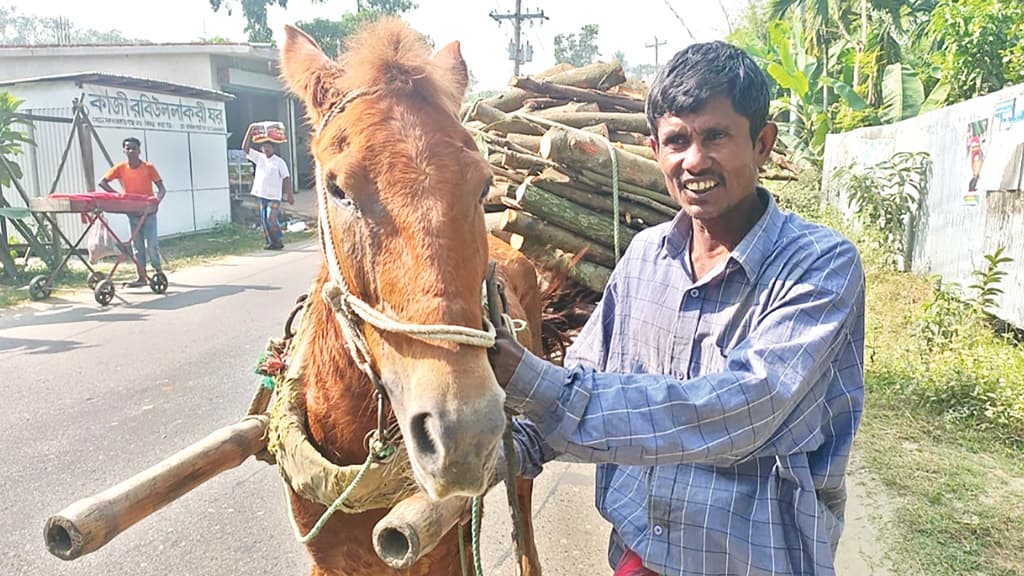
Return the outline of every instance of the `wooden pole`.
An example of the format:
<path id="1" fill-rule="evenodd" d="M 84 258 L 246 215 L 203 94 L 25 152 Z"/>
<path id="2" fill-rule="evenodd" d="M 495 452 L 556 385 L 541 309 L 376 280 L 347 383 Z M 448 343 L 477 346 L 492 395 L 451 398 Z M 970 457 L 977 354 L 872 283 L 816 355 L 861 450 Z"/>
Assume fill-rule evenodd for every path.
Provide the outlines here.
<path id="1" fill-rule="evenodd" d="M 498 227 L 502 230 L 528 238 L 533 241 L 569 252 L 576 253 L 585 251 L 584 258 L 610 268 L 615 266 L 615 257 L 613 251 L 605 247 L 587 240 L 573 233 L 555 225 L 533 217 L 526 213 L 510 209 L 505 211 Z"/>
<path id="2" fill-rule="evenodd" d="M 83 117 L 85 120 L 90 131 L 95 139 L 95 141 L 108 164 L 108 168 L 113 167 L 114 163 L 113 160 L 108 151 L 105 147 L 95 127 L 84 108 L 83 109 Z"/>
<path id="3" fill-rule="evenodd" d="M 547 83 L 584 89 L 606 90 L 626 82 L 625 73 L 620 63 L 614 62 L 597 62 L 576 68 L 571 68 L 567 70 L 543 76 L 533 76 L 537 80 L 543 80 Z"/>
<path id="4" fill-rule="evenodd" d="M 550 97 L 571 99 L 580 102 L 593 102 L 604 108 L 614 109 L 619 108 L 626 111 L 637 112 L 643 112 L 645 104 L 642 100 L 590 90 L 558 85 L 553 83 L 520 77 L 513 79 L 512 86 L 537 94 Z"/>
<path id="5" fill-rule="evenodd" d="M 544 119 L 577 128 L 605 123 L 610 131 L 625 132 L 634 132 L 644 134 L 650 134 L 645 114 L 630 112 L 575 112 L 571 113 L 548 113 Z"/>
<path id="6" fill-rule="evenodd" d="M 538 264 L 566 272 L 570 278 L 582 285 L 598 293 L 602 293 L 611 275 L 611 269 L 585 260 L 580 260 L 571 264 L 576 255 L 559 249 L 551 249 L 529 239 L 525 239 L 520 249 L 523 254 Z"/>
<path id="7" fill-rule="evenodd" d="M 235 424 L 222 428 L 144 471 L 98 494 L 75 502 L 47 520 L 44 533 L 47 550 L 55 556 L 64 560 L 73 560 L 99 549 L 125 530 L 219 474 L 243 463 L 248 457 L 265 448 L 265 434 L 268 423 L 267 416 L 250 416 Z"/>
<path id="8" fill-rule="evenodd" d="M 51 195 L 55 192 L 58 185 L 70 151 L 72 142 L 73 142 L 79 127 L 78 123 L 80 111 L 77 100 L 75 100 L 73 121 L 71 130 L 53 181 L 47 195 Z"/>
<path id="9" fill-rule="evenodd" d="M 538 116 L 543 117 L 547 114 L 574 113 L 591 112 L 600 112 L 601 110 L 598 104 L 594 102 L 570 102 L 559 105 L 540 109 L 532 113 Z M 524 105 L 524 111 L 528 111 L 528 107 Z"/>
<path id="10" fill-rule="evenodd" d="M 522 209 L 542 219 L 610 248 L 614 247 L 614 230 L 611 214 L 604 214 L 575 204 L 566 199 L 531 185 L 525 185 L 518 188 L 516 201 Z M 637 233 L 626 226 L 620 226 L 619 231 L 620 243 L 624 249 Z"/>
<path id="11" fill-rule="evenodd" d="M 542 157 L 566 166 L 588 170 L 602 174 L 610 178 L 612 174 L 612 161 L 607 140 L 598 136 L 583 132 L 555 126 L 549 129 L 542 139 L 540 152 Z M 620 181 L 634 184 L 642 188 L 659 192 L 668 195 L 664 175 L 656 162 L 611 146 L 616 156 L 618 176 Z"/>
<path id="12" fill-rule="evenodd" d="M 87 122 L 84 112 L 78 115 L 76 129 L 81 156 L 84 176 L 87 183 L 87 189 L 92 189 L 98 182 L 95 177 L 95 170 L 92 141 L 93 135 L 92 131 L 83 127 Z"/>
<path id="13" fill-rule="evenodd" d="M 424 556 L 433 550 L 447 532 L 452 529 L 469 503 L 469 499 L 464 497 L 454 497 L 439 501 L 433 500 L 422 492 L 419 492 L 400 502 L 377 523 L 372 532 L 373 546 L 379 558 L 389 566 L 397 570 L 405 570 L 410 568 Z"/>
<path id="14" fill-rule="evenodd" d="M 645 133 L 615 131 L 611 131 L 609 140 L 616 142 L 633 145 L 650 147 L 650 136 Z"/>

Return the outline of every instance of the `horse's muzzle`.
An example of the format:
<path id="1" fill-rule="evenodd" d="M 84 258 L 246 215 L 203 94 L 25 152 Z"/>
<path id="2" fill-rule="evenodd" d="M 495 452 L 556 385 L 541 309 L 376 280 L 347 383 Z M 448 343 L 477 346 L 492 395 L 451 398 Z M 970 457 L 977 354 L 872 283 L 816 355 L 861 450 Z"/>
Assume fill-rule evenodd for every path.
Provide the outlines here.
<path id="1" fill-rule="evenodd" d="M 491 397 L 480 398 L 474 406 L 464 406 L 456 411 L 441 409 L 414 413 L 408 420 L 406 445 L 418 480 L 426 492 L 436 500 L 454 496 L 478 496 L 487 490 L 496 460 L 504 426 L 503 395 L 498 394 Z"/>

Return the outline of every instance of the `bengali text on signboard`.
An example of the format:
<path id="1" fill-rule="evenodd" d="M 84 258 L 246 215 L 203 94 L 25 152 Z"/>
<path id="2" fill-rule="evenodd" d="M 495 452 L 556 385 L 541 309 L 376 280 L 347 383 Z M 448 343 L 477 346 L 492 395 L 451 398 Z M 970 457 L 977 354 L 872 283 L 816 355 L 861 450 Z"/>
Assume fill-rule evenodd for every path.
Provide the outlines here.
<path id="1" fill-rule="evenodd" d="M 98 126 L 159 130 L 216 133 L 226 133 L 226 123 L 223 103 L 209 100 L 155 94 L 147 92 L 86 85 L 84 102 L 93 123 Z"/>

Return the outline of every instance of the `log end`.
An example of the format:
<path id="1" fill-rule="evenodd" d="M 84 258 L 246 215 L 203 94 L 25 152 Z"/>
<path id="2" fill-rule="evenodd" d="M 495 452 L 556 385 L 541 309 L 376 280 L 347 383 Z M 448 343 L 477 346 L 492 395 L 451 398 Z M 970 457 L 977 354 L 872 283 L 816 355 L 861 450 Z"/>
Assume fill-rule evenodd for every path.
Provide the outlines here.
<path id="1" fill-rule="evenodd" d="M 67 561 L 74 560 L 83 555 L 83 535 L 71 520 L 63 516 L 56 515 L 48 518 L 44 531 L 44 537 L 47 550 L 54 556 Z"/>
<path id="2" fill-rule="evenodd" d="M 379 558 L 389 566 L 398 570 L 407 570 L 421 557 L 421 549 L 417 532 L 409 524 L 396 522 L 386 524 L 382 522 L 377 525 L 373 532 L 373 546 Z"/>

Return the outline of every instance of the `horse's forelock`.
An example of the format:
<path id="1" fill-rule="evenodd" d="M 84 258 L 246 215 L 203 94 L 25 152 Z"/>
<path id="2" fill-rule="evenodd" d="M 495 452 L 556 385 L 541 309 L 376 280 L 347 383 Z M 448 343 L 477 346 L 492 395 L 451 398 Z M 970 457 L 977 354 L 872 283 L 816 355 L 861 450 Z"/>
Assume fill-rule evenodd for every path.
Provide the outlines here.
<path id="1" fill-rule="evenodd" d="M 361 89 L 380 90 L 395 97 L 420 97 L 454 113 L 462 96 L 457 85 L 446 71 L 440 68 L 431 58 L 432 50 L 425 38 L 398 18 L 386 17 L 361 29 L 348 43 L 346 51 L 340 58 L 345 73 L 341 81 L 345 92 Z"/>

